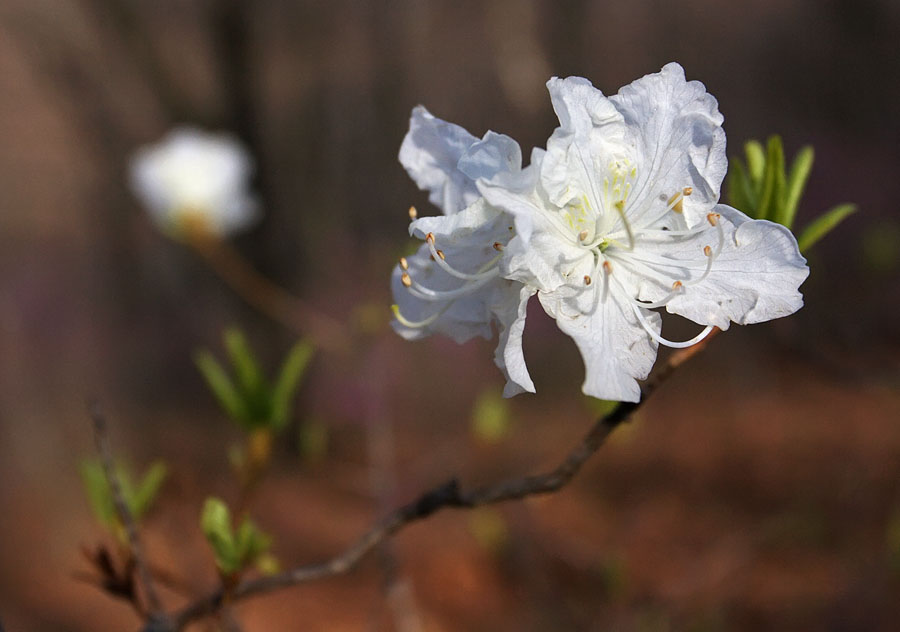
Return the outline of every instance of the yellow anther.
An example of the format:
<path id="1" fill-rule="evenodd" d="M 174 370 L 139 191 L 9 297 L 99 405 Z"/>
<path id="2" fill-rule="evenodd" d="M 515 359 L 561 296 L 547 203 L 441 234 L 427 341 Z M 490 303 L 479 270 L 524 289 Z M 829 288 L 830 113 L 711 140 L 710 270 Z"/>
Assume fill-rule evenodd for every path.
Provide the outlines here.
<path id="1" fill-rule="evenodd" d="M 691 195 L 693 191 L 693 187 L 687 186 L 689 187 L 684 187 L 683 191 L 683 195 L 687 197 Z"/>
<path id="2" fill-rule="evenodd" d="M 498 252 L 503 250 L 504 248 L 503 244 L 499 242 L 494 242 L 493 244 L 493 248 Z"/>
<path id="3" fill-rule="evenodd" d="M 718 223 L 718 221 L 721 216 L 717 213 L 712 212 L 707 215 L 707 219 L 711 226 L 716 226 Z"/>
<path id="4" fill-rule="evenodd" d="M 410 206 L 408 210 L 408 215 L 411 220 L 415 220 L 417 217 L 417 211 L 415 207 L 416 206 Z"/>
<path id="5" fill-rule="evenodd" d="M 401 276 L 401 282 L 402 282 L 404 286 L 409 287 L 412 285 L 412 281 L 410 276 L 409 274 L 404 272 Z"/>
<path id="6" fill-rule="evenodd" d="M 604 271 L 607 275 L 611 274 L 612 268 L 611 263 L 607 260 L 603 262 L 602 267 Z"/>
<path id="7" fill-rule="evenodd" d="M 683 285 L 682 281 L 678 280 L 676 280 L 673 284 L 672 286 L 673 290 L 677 290 L 682 289 Z"/>
<path id="8" fill-rule="evenodd" d="M 703 249 L 705 256 L 710 257 L 712 256 L 712 248 L 708 245 L 706 245 Z"/>
<path id="9" fill-rule="evenodd" d="M 589 275 L 585 275 L 583 278 L 584 280 L 584 284 L 587 286 L 591 285 L 592 280 L 590 276 Z"/>
<path id="10" fill-rule="evenodd" d="M 436 251 L 439 257 L 443 260 L 445 260 L 445 256 L 442 250 L 438 249 Z"/>
<path id="11" fill-rule="evenodd" d="M 409 267 L 407 259 L 404 257 L 400 257 L 399 262 L 400 267 L 404 270 L 408 270 Z"/>
<path id="12" fill-rule="evenodd" d="M 583 242 L 587 239 L 588 235 L 588 231 L 586 230 L 582 230 L 578 235 L 578 237 L 579 241 Z"/>
<path id="13" fill-rule="evenodd" d="M 425 240 L 426 242 L 432 244 L 435 242 L 435 238 L 432 232 L 430 232 L 426 235 Z"/>

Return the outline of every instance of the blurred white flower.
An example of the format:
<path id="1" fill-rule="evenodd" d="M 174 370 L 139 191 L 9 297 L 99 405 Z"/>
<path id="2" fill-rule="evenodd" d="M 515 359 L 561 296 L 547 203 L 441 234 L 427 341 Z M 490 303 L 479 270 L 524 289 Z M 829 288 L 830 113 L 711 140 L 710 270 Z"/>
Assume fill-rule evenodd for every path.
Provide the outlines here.
<path id="1" fill-rule="evenodd" d="M 249 190 L 253 169 L 253 158 L 236 138 L 227 134 L 211 134 L 188 126 L 171 130 L 158 144 L 143 147 L 136 152 L 130 164 L 130 180 L 133 191 L 145 206 L 154 222 L 167 234 L 183 237 L 187 231 L 198 231 L 206 235 L 221 237 L 235 233 L 251 225 L 258 218 L 258 202 Z"/>

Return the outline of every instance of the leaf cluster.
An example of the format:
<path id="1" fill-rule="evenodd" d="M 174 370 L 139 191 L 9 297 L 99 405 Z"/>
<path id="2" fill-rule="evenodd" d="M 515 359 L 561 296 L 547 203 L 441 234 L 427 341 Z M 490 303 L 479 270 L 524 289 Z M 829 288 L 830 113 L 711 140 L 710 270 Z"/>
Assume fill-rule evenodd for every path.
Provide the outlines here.
<path id="1" fill-rule="evenodd" d="M 263 532 L 246 516 L 236 528 L 233 527 L 230 512 L 226 504 L 218 498 L 210 497 L 205 502 L 201 516 L 201 528 L 214 553 L 216 564 L 223 576 L 234 576 L 251 565 L 257 565 L 263 572 L 272 568 L 272 558 L 268 554 L 272 541 L 271 537 Z"/>
<path id="2" fill-rule="evenodd" d="M 285 427 L 290 418 L 293 399 L 314 354 L 314 348 L 311 342 L 301 340 L 292 347 L 282 364 L 276 379 L 270 382 L 263 373 L 244 335 L 238 329 L 228 329 L 224 335 L 224 344 L 231 366 L 232 376 L 207 349 L 196 353 L 195 362 L 210 389 L 226 414 L 242 428 L 249 431 L 265 428 L 277 431 Z"/>
<path id="3" fill-rule="evenodd" d="M 728 203 L 754 219 L 766 219 L 783 225 L 797 234 L 799 248 L 803 253 L 832 230 L 849 215 L 858 209 L 854 204 L 840 204 L 820 215 L 798 232 L 793 230 L 796 216 L 814 161 L 814 149 L 810 146 L 805 146 L 797 153 L 787 170 L 782 141 L 778 135 L 769 136 L 765 148 L 759 141 L 751 140 L 744 145 L 745 161 L 738 157 L 732 157 L 729 164 L 728 187 Z"/>
<path id="4" fill-rule="evenodd" d="M 137 481 L 123 465 L 116 466 L 116 475 L 124 501 L 135 521 L 139 521 L 150 510 L 167 475 L 167 467 L 163 462 L 157 461 L 152 464 Z M 114 497 L 102 463 L 99 459 L 89 459 L 81 462 L 80 469 L 83 484 L 91 507 L 95 516 L 100 523 L 117 533 L 121 530 L 121 526 L 115 507 Z"/>

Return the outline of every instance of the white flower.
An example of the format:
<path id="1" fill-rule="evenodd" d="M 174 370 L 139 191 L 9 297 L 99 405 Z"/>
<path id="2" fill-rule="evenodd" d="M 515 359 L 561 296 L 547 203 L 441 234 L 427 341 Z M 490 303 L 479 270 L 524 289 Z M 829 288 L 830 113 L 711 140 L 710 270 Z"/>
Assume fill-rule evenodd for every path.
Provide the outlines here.
<path id="1" fill-rule="evenodd" d="M 405 339 L 417 339 L 433 333 L 442 333 L 461 343 L 479 335 L 487 339 L 493 335 L 492 325 L 497 324 L 501 341 L 494 360 L 509 379 L 505 393 L 509 396 L 533 387 L 526 371 L 520 343 L 508 345 L 509 339 L 521 341 L 525 304 L 534 291 L 518 283 L 500 277 L 499 263 L 505 246 L 513 236 L 513 221 L 511 217 L 485 204 L 476 188 L 476 179 L 490 180 L 495 174 L 521 170 L 521 152 L 517 143 L 508 137 L 489 132 L 480 141 L 460 127 L 435 118 L 422 107 L 413 109 L 409 131 L 401 147 L 399 159 L 419 187 L 430 192 L 430 200 L 444 211 L 445 215 L 413 219 L 409 233 L 425 241 L 416 254 L 401 259 L 392 276 L 392 288 L 395 299 L 393 328 Z"/>
<path id="2" fill-rule="evenodd" d="M 212 235 L 225 236 L 245 228 L 257 219 L 257 201 L 249 191 L 249 183 L 253 170 L 252 158 L 236 138 L 225 134 L 211 134 L 192 128 L 183 127 L 172 130 L 159 144 L 138 149 L 130 164 L 130 177 L 132 188 L 147 209 L 155 223 L 170 234 L 179 235 L 186 230 L 200 230 Z"/>
<path id="3" fill-rule="evenodd" d="M 731 322 L 754 323 L 788 315 L 803 306 L 798 288 L 809 273 L 792 233 L 778 224 L 751 220 L 736 210 L 717 203 L 720 185 L 726 170 L 725 138 L 716 101 L 699 82 L 686 82 L 681 66 L 669 63 L 661 72 L 643 77 L 608 99 L 583 78 L 552 79 L 547 83 L 560 124 L 547 143 L 547 151 L 534 150 L 529 168 L 505 171 L 476 183 L 488 204 L 515 217 L 516 235 L 506 246 L 499 273 L 538 294 L 542 307 L 578 345 L 586 366 L 585 393 L 603 399 L 636 401 L 641 397 L 637 379 L 646 378 L 655 360 L 658 344 L 681 348 L 700 341 L 715 326 L 725 330 Z M 700 334 L 685 342 L 672 342 L 661 336 L 661 317 L 651 310 L 661 307 L 706 326 Z M 505 353 L 521 356 L 521 337 L 509 340 L 519 348 Z"/>

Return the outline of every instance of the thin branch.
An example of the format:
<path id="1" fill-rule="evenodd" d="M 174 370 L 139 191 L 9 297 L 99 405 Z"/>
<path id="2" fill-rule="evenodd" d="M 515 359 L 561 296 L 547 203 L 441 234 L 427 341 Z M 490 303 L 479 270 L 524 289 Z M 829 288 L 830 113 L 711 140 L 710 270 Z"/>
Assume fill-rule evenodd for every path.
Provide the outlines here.
<path id="1" fill-rule="evenodd" d="M 147 604 L 148 615 L 152 619 L 161 612 L 161 603 L 155 589 L 149 568 L 144 557 L 136 524 L 124 498 L 119 480 L 115 470 L 107 429 L 106 420 L 96 404 L 91 407 L 90 412 L 93 423 L 95 443 L 112 496 L 116 513 L 126 532 L 131 559 L 134 562 L 139 583 Z"/>
<path id="2" fill-rule="evenodd" d="M 308 336 L 320 347 L 333 351 L 345 352 L 349 350 L 349 343 L 342 327 L 337 321 L 311 307 L 259 273 L 226 241 L 199 233 L 192 233 L 188 236 L 190 245 L 200 254 L 213 270 L 246 302 L 273 320 L 298 334 Z"/>
<path id="3" fill-rule="evenodd" d="M 588 432 L 558 466 L 546 473 L 507 480 L 500 483 L 464 492 L 455 478 L 423 494 L 413 501 L 396 509 L 380 520 L 345 551 L 323 563 L 301 566 L 277 575 L 244 581 L 228 593 L 229 603 L 299 584 L 342 574 L 351 570 L 373 549 L 409 524 L 422 520 L 445 508 L 458 508 L 465 509 L 555 492 L 569 483 L 587 461 L 604 443 L 613 430 L 632 416 L 671 375 L 675 369 L 702 350 L 719 331 L 715 329 L 700 343 L 672 354 L 667 361 L 643 386 L 641 399 L 638 403 L 621 402 L 609 413 L 595 422 Z M 172 617 L 172 627 L 165 630 L 169 632 L 181 630 L 192 621 L 214 614 L 223 604 L 224 592 L 220 589 L 187 606 Z"/>

